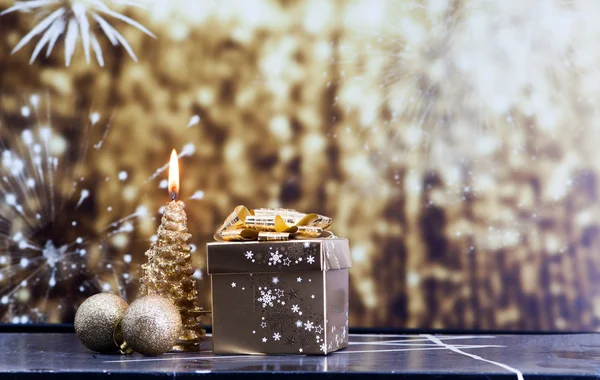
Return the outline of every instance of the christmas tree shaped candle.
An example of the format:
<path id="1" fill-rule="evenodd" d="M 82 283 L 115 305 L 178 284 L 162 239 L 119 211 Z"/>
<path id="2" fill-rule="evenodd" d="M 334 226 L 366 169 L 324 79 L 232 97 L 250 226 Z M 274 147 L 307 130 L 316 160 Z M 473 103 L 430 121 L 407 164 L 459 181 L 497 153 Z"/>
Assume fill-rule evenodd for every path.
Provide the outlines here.
<path id="1" fill-rule="evenodd" d="M 200 317 L 204 312 L 198 306 L 196 286 L 192 276 L 195 271 L 192 265 L 191 248 L 187 243 L 191 237 L 187 227 L 187 218 L 182 202 L 176 200 L 179 187 L 179 179 L 177 155 L 174 149 L 170 161 L 168 189 L 171 200 L 165 207 L 160 226 L 159 226 L 156 241 L 152 243 L 150 249 L 145 253 L 148 258 L 148 262 L 142 266 L 141 291 L 142 295 L 158 295 L 168 298 L 179 310 L 182 322 L 182 330 L 177 344 L 173 347 L 173 351 L 198 351 L 199 342 L 203 339 L 205 332 L 200 325 Z"/>

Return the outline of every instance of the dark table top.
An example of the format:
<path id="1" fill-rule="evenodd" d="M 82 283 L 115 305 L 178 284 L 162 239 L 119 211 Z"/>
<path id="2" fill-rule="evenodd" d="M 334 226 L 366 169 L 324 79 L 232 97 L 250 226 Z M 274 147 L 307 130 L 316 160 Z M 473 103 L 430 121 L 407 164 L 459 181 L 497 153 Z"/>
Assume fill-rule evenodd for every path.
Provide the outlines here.
<path id="1" fill-rule="evenodd" d="M 113 379 L 152 377 L 176 378 L 194 376 L 209 378 L 260 378 L 271 377 L 295 378 L 302 377 L 335 379 L 353 375 L 359 377 L 457 378 L 462 377 L 489 379 L 500 378 L 513 379 L 534 377 L 538 379 L 582 378 L 600 379 L 600 334 L 531 335 L 350 335 L 350 344 L 347 349 L 324 356 L 253 356 L 235 355 L 229 356 L 213 355 L 210 350 L 210 337 L 202 344 L 202 352 L 191 354 L 165 354 L 154 359 L 137 354 L 130 356 L 95 354 L 81 345 L 73 333 L 6 333 L 0 335 L 0 379 L 31 378 L 88 378 L 109 377 Z"/>

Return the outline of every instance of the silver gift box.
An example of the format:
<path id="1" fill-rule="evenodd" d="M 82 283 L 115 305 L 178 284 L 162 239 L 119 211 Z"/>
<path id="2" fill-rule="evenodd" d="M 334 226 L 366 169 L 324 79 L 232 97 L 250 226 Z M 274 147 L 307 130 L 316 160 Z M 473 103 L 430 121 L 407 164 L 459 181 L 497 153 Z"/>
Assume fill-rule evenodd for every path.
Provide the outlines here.
<path id="1" fill-rule="evenodd" d="M 349 269 L 352 263 L 348 239 L 327 239 L 295 240 L 276 242 L 220 242 L 207 244 L 207 263 L 212 286 L 213 338 L 213 352 L 219 354 L 325 354 L 347 347 L 348 340 Z"/>

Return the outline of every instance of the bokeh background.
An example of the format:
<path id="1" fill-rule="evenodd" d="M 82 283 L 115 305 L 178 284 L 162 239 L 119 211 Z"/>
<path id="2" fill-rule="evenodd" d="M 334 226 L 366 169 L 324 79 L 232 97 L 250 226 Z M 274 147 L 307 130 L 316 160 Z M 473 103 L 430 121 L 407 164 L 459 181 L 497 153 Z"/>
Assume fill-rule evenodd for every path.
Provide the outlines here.
<path id="1" fill-rule="evenodd" d="M 435 1 L 355 0 L 154 0 L 142 8 L 106 0 L 106 6 L 143 24 L 155 34 L 155 39 L 117 18 L 106 17 L 130 44 L 139 61 L 133 61 L 121 45 L 114 47 L 93 22 L 104 56 L 104 67 L 86 61 L 80 40 L 70 65 L 65 67 L 63 35 L 52 52 L 28 63 L 39 36 L 13 55 L 11 50 L 45 16 L 41 11 L 13 12 L 0 16 L 0 146 L 2 150 L 0 222 L 0 321 L 7 323 L 71 323 L 77 306 L 88 296 L 100 291 L 116 292 L 133 301 L 139 286 L 139 267 L 160 220 L 161 206 L 168 201 L 165 170 L 171 148 L 181 152 L 182 197 L 188 214 L 201 305 L 210 309 L 209 280 L 206 275 L 204 245 L 234 206 L 291 208 L 333 216 L 335 234 L 350 238 L 354 262 L 351 272 L 351 327 L 572 331 L 600 329 L 600 257 L 598 188 L 600 131 L 597 111 L 600 98 L 600 2 L 592 0 L 439 0 Z M 13 0 L 0 0 L 0 12 L 15 4 Z M 71 1 L 93 7 L 86 0 Z"/>

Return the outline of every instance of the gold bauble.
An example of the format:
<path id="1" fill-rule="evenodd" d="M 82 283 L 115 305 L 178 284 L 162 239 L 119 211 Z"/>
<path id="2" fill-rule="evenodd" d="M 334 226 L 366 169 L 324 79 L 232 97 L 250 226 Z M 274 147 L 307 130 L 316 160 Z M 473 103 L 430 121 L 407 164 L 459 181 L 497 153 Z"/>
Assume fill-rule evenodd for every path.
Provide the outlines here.
<path id="1" fill-rule="evenodd" d="M 147 356 L 156 356 L 161 354 L 170 350 L 176 342 L 182 328 L 182 323 L 180 314 L 177 308 L 167 298 L 152 295 L 143 297 L 133 302 L 126 311 L 121 323 L 122 327 L 123 337 L 127 346 L 135 351 Z"/>
<path id="2" fill-rule="evenodd" d="M 102 352 L 109 352 L 116 351 L 118 347 L 114 339 L 115 331 L 128 306 L 127 302 L 115 294 L 101 293 L 92 296 L 85 300 L 77 310 L 75 317 L 74 325 L 76 333 L 82 344 L 93 351 Z"/>

